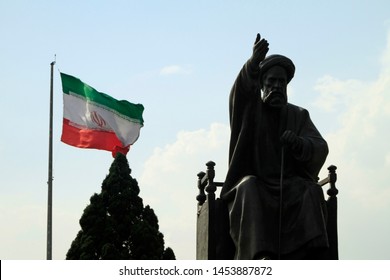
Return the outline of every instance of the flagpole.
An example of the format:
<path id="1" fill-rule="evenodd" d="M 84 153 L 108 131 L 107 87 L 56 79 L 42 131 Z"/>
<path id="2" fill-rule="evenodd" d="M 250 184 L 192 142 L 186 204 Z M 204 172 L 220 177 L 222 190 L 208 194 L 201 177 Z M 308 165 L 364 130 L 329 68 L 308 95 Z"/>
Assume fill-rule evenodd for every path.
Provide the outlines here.
<path id="1" fill-rule="evenodd" d="M 47 260 L 52 260 L 52 198 L 53 188 L 52 183 L 53 179 L 52 170 L 52 157 L 53 135 L 53 72 L 55 61 L 50 63 L 51 67 L 50 90 L 50 104 L 49 127 L 49 143 L 48 176 L 48 210 L 47 215 L 48 213 L 47 220 Z"/>

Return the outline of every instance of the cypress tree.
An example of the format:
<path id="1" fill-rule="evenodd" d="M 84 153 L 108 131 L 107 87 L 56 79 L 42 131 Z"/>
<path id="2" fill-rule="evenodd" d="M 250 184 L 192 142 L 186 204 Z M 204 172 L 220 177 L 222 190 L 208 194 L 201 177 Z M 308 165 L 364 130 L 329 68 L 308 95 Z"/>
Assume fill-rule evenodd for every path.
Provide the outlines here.
<path id="1" fill-rule="evenodd" d="M 148 260 L 175 259 L 174 251 L 169 247 L 164 250 L 164 239 L 163 235 L 159 230 L 158 220 L 153 210 L 148 205 L 144 207 L 142 198 L 138 196 L 140 191 L 137 180 L 131 177 L 131 170 L 125 155 L 118 152 L 110 168 L 109 173 L 103 181 L 100 194 L 94 194 L 90 199 L 90 203 L 85 209 L 80 221 L 81 228 L 66 255 L 66 259 L 86 259 L 90 260 L 103 259 L 119 259 Z"/>

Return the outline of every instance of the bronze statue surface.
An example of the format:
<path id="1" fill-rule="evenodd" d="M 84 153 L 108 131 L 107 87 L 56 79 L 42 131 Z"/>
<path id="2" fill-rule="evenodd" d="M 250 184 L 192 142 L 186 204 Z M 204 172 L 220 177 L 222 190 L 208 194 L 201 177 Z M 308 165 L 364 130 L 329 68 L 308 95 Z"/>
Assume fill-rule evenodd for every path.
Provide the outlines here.
<path id="1" fill-rule="evenodd" d="M 322 190 L 317 184 L 318 174 L 328 154 L 328 145 L 311 120 L 307 109 L 288 103 L 287 92 L 287 85 L 294 76 L 295 66 L 289 58 L 281 55 L 267 55 L 269 48 L 268 42 L 257 34 L 251 58 L 244 64 L 231 90 L 229 104 L 231 135 L 229 151 L 229 168 L 221 194 L 222 199 L 228 204 L 230 227 L 230 234 L 236 248 L 235 259 L 279 258 L 286 259 L 306 259 L 315 258 L 316 252 L 328 246 L 326 230 L 326 208 Z"/>

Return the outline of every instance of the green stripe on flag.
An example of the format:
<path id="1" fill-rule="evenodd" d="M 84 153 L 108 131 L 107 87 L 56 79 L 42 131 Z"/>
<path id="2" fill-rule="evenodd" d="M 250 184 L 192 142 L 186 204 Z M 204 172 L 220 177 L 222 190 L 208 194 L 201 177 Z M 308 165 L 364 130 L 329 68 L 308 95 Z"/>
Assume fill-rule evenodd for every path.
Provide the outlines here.
<path id="1" fill-rule="evenodd" d="M 91 102 L 108 110 L 114 111 L 131 119 L 132 121 L 137 122 L 143 125 L 143 120 L 142 115 L 144 108 L 142 104 L 134 104 L 129 102 L 125 100 L 117 100 L 106 94 L 96 90 L 92 87 L 84 83 L 79 79 L 70 75 L 60 73 L 62 82 L 63 93 L 66 94 L 76 95 L 82 98 L 87 100 L 85 101 Z"/>

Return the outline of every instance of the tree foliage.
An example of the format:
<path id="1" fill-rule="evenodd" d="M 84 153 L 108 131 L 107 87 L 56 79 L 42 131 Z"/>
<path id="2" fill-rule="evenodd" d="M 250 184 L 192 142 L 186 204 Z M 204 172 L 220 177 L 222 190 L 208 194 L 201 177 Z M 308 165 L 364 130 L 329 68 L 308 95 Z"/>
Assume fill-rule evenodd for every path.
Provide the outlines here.
<path id="1" fill-rule="evenodd" d="M 145 260 L 175 259 L 174 251 L 170 248 L 164 249 L 164 239 L 163 235 L 159 230 L 158 220 L 152 208 L 148 206 L 144 207 L 142 199 L 139 195 L 140 190 L 137 181 L 130 176 L 131 172 L 125 155 L 118 153 L 110 168 L 109 172 L 102 184 L 101 193 L 93 195 L 90 199 L 90 203 L 85 209 L 80 221 L 81 228 L 66 255 L 66 259 L 84 259 L 88 260 L 105 259 L 122 259 Z"/>

